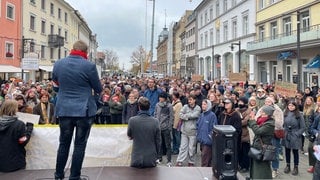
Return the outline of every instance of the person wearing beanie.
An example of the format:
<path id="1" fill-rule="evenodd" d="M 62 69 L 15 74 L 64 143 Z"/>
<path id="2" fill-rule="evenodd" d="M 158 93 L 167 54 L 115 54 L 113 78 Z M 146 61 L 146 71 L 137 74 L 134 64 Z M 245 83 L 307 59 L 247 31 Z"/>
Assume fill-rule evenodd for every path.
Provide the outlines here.
<path id="1" fill-rule="evenodd" d="M 266 105 L 261 108 L 261 112 L 259 117 L 255 118 L 255 112 L 251 110 L 250 117 L 248 123 L 248 125 L 252 130 L 254 133 L 254 137 L 252 147 L 259 149 L 262 149 L 262 144 L 271 145 L 274 134 L 275 121 L 272 117 L 274 111 L 274 107 L 272 106 L 266 106 Z M 272 173 L 270 165 L 270 161 L 264 161 L 251 158 L 250 169 L 250 179 L 272 179 Z"/>
<path id="2" fill-rule="evenodd" d="M 162 156 L 164 155 L 164 152 L 166 152 L 167 160 L 167 166 L 170 167 L 172 166 L 171 159 L 171 132 L 173 124 L 174 118 L 173 108 L 172 104 L 168 101 L 168 97 L 167 93 L 163 91 L 159 95 L 159 101 L 156 105 L 154 113 L 154 117 L 158 120 L 160 124 L 161 136 L 161 147 L 165 147 L 160 149 L 159 158 L 158 156 L 159 164 L 162 160 Z"/>
<path id="3" fill-rule="evenodd" d="M 202 102 L 202 112 L 197 123 L 197 140 L 200 144 L 201 148 L 201 166 L 204 167 L 211 167 L 212 155 L 212 138 L 211 136 L 213 132 L 213 129 L 214 125 L 217 125 L 217 119 L 216 115 L 212 112 L 211 107 L 211 101 L 205 98 Z"/>
<path id="4" fill-rule="evenodd" d="M 232 97 L 230 97 L 234 104 L 234 108 L 237 108 L 238 107 L 239 93 L 236 91 L 232 91 L 231 96 Z"/>
<path id="5" fill-rule="evenodd" d="M 239 98 L 237 111 L 240 113 L 241 117 L 242 132 L 241 135 L 241 143 L 240 150 L 238 158 L 241 173 L 245 173 L 248 172 L 250 163 L 250 159 L 248 155 L 248 154 L 250 147 L 250 137 L 249 133 L 248 126 L 247 127 L 249 116 L 251 111 L 252 110 L 248 108 L 248 98 L 247 98 L 244 96 Z"/>
<path id="6" fill-rule="evenodd" d="M 291 158 L 291 151 L 293 154 L 294 166 L 293 170 L 291 174 L 295 176 L 299 174 L 298 168 L 299 164 L 299 149 L 301 148 L 302 142 L 301 136 L 305 130 L 305 123 L 304 119 L 299 110 L 299 105 L 293 100 L 289 101 L 286 109 L 284 113 L 284 129 L 286 137 L 282 140 L 282 144 L 284 145 L 285 149 L 285 157 L 287 165 L 286 166 L 283 172 L 287 174 L 291 172 L 290 162 Z"/>
<path id="7" fill-rule="evenodd" d="M 29 106 L 26 104 L 26 100 L 24 96 L 25 95 L 19 94 L 17 94 L 15 98 L 15 99 L 18 103 L 18 112 L 20 112 L 32 114 L 33 112 L 33 108 Z"/>

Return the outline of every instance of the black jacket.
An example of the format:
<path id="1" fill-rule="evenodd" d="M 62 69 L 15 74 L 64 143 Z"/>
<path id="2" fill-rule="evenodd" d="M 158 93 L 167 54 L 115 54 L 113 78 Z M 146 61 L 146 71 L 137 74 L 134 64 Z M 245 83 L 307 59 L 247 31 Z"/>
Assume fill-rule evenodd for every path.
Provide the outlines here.
<path id="1" fill-rule="evenodd" d="M 25 168 L 26 164 L 26 153 L 25 146 L 29 141 L 33 128 L 33 123 L 27 123 L 27 125 L 16 117 L 12 116 L 2 116 L 0 119 L 0 172 L 9 172 Z M 18 140 L 24 136 L 26 136 L 26 140 L 22 142 Z"/>

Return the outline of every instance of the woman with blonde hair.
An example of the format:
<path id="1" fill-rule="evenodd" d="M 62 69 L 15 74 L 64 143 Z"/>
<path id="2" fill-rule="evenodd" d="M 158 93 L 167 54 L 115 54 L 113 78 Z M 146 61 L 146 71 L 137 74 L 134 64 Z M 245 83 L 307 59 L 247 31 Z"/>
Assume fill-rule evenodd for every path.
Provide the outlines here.
<path id="1" fill-rule="evenodd" d="M 16 115 L 18 108 L 18 103 L 14 100 L 5 100 L 0 109 L 0 147 L 1 145 L 0 152 L 0 172 L 10 172 L 26 168 L 26 158 L 25 160 L 26 154 L 25 145 L 29 142 L 30 138 L 33 128 L 33 123 L 28 123 L 26 124 L 18 119 Z"/>
<path id="2" fill-rule="evenodd" d="M 310 125 L 311 127 L 310 119 L 313 115 L 315 111 L 315 105 L 314 100 L 312 96 L 307 96 L 304 103 L 303 108 L 303 115 L 305 122 L 305 131 L 303 135 L 302 136 L 302 142 L 301 153 L 306 155 L 308 154 L 304 152 L 304 147 L 305 137 L 308 137 L 309 133 Z"/>

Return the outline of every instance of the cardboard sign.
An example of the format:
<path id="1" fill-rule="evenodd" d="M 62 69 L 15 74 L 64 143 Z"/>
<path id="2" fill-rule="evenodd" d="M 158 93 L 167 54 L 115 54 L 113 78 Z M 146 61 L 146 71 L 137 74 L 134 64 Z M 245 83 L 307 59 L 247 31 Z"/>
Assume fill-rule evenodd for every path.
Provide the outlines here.
<path id="1" fill-rule="evenodd" d="M 192 75 L 192 81 L 200 81 L 204 79 L 204 76 L 202 75 L 198 75 L 194 74 L 196 75 Z"/>
<path id="2" fill-rule="evenodd" d="M 246 73 L 230 73 L 229 77 L 229 81 L 232 82 L 245 82 L 247 80 Z"/>
<path id="3" fill-rule="evenodd" d="M 275 88 L 274 92 L 277 92 L 275 93 L 280 94 L 284 96 L 291 97 L 295 97 L 297 89 L 297 84 L 291 83 L 290 82 L 276 81 L 275 84 Z"/>

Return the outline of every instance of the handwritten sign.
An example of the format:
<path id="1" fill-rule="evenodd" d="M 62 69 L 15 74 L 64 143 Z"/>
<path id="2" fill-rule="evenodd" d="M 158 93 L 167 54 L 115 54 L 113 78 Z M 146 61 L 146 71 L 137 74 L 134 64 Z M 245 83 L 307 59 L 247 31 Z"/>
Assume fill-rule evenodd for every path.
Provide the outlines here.
<path id="1" fill-rule="evenodd" d="M 230 73 L 229 77 L 229 81 L 232 82 L 245 82 L 247 80 L 246 73 Z"/>
<path id="2" fill-rule="evenodd" d="M 193 76 L 192 74 L 192 81 L 200 81 L 204 79 L 204 76 L 202 75 L 198 75 L 194 74 Z"/>
<path id="3" fill-rule="evenodd" d="M 275 84 L 275 88 L 274 92 L 277 92 L 275 93 L 280 94 L 284 96 L 291 97 L 295 97 L 297 88 L 297 84 L 291 83 L 290 82 L 276 81 Z"/>

